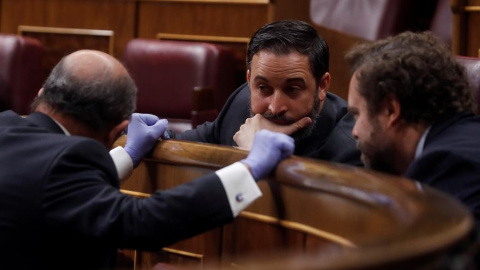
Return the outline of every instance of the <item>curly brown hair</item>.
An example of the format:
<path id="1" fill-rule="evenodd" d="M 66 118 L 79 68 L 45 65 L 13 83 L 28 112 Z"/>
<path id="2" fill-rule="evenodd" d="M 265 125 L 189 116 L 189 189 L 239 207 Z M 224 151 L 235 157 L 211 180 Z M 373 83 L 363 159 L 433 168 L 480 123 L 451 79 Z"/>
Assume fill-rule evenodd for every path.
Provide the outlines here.
<path id="1" fill-rule="evenodd" d="M 448 49 L 432 34 L 428 32 L 419 33 L 405 32 L 396 36 L 370 43 L 360 44 L 349 51 L 345 57 L 358 81 L 359 92 L 366 100 L 370 116 L 379 112 L 386 97 L 392 96 L 398 100 L 401 106 L 401 119 L 409 123 L 421 123 L 430 124 L 440 118 L 448 117 L 454 114 L 464 112 L 473 113 L 474 104 L 464 68 L 455 60 Z"/>

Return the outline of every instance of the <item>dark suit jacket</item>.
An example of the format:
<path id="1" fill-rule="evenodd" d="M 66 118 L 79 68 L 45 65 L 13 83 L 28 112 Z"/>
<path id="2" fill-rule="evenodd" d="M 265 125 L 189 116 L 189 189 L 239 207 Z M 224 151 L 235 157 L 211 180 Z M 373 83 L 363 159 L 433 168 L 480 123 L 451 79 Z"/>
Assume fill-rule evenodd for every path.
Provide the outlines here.
<path id="1" fill-rule="evenodd" d="M 476 116 L 463 114 L 459 114 L 454 117 L 437 122 L 433 124 L 426 138 L 423 153 L 409 165 L 406 176 L 444 191 L 462 202 L 471 209 L 478 223 L 480 220 L 480 116 Z"/>
<path id="2" fill-rule="evenodd" d="M 113 266 L 117 248 L 158 249 L 180 239 L 188 237 L 232 220 L 232 211 L 219 178 L 213 173 L 171 190 L 154 193 L 150 198 L 139 199 L 120 193 L 118 177 L 108 149 L 96 141 L 82 137 L 64 135 L 61 129 L 47 116 L 36 112 L 24 119 L 9 110 L 0 114 L 0 269 L 107 269 Z"/>
<path id="3" fill-rule="evenodd" d="M 354 118 L 347 111 L 347 106 L 346 101 L 331 93 L 327 93 L 327 97 L 322 110 L 318 118 L 312 135 L 296 143 L 295 148 L 295 155 L 325 160 L 359 166 L 361 166 L 360 153 L 356 147 L 356 140 L 351 136 L 351 132 L 354 125 Z M 170 133 L 171 137 L 178 139 L 218 144 L 231 146 L 236 145 L 233 139 L 234 135 L 250 116 L 249 108 L 250 96 L 250 89 L 246 83 L 240 87 L 230 96 L 216 120 L 213 122 L 207 122 L 199 126 L 195 129 L 179 134 Z"/>

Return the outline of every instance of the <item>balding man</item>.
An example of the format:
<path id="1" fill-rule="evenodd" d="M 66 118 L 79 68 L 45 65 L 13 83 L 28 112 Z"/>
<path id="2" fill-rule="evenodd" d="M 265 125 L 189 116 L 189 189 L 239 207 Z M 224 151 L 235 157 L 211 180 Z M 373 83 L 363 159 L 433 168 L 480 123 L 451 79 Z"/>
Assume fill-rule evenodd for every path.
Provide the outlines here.
<path id="1" fill-rule="evenodd" d="M 147 199 L 132 198 L 119 192 L 119 178 L 116 170 L 138 164 L 140 160 L 167 128 L 167 122 L 151 115 L 132 114 L 135 109 L 136 87 L 125 68 L 111 56 L 97 51 L 79 51 L 65 57 L 53 70 L 32 106 L 34 113 L 24 118 L 11 111 L 0 113 L 0 195 L 0 269 L 110 269 L 114 267 L 117 248 L 158 249 L 173 242 L 196 234 L 230 221 L 251 202 L 261 195 L 255 181 L 269 174 L 280 160 L 293 153 L 293 141 L 286 135 L 265 131 L 256 136 L 253 148 L 247 158 L 221 170 L 170 190 L 157 192 Z M 113 150 L 117 161 L 115 166 L 108 150 L 128 124 L 128 137 L 125 149 L 120 147 Z"/>

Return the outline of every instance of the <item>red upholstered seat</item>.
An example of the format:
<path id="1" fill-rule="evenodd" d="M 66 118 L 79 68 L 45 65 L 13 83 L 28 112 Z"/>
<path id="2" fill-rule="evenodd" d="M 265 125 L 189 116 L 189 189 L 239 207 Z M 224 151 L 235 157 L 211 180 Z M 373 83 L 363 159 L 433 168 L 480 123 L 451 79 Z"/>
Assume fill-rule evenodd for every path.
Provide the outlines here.
<path id="1" fill-rule="evenodd" d="M 218 112 L 222 107 L 228 97 L 235 88 L 235 75 L 236 69 L 234 56 L 232 51 L 221 46 L 207 43 L 140 39 L 133 39 L 127 45 L 123 59 L 126 66 L 138 86 L 138 92 L 137 111 L 143 113 L 151 113 L 163 118 L 176 119 L 182 119 L 186 125 L 179 130 L 189 129 L 192 118 L 192 109 L 206 107 L 193 104 L 193 93 L 195 87 L 213 89 L 210 99 L 214 113 L 202 114 L 196 114 L 193 127 L 206 120 L 213 120 Z M 209 119 L 202 119 L 207 114 Z"/>
<path id="2" fill-rule="evenodd" d="M 430 31 L 437 36 L 442 40 L 451 48 L 452 37 L 453 15 L 450 6 L 450 0 L 438 0 L 437 5 L 434 12 L 430 27 Z"/>
<path id="3" fill-rule="evenodd" d="M 464 65 L 466 69 L 469 82 L 471 87 L 474 100 L 477 106 L 476 111 L 477 114 L 480 114 L 480 58 L 473 57 L 457 56 L 457 60 L 463 65 Z"/>
<path id="4" fill-rule="evenodd" d="M 0 111 L 10 109 L 20 114 L 28 114 L 30 111 L 30 105 L 43 84 L 42 67 L 43 45 L 37 40 L 32 38 L 13 35 L 0 34 Z"/>

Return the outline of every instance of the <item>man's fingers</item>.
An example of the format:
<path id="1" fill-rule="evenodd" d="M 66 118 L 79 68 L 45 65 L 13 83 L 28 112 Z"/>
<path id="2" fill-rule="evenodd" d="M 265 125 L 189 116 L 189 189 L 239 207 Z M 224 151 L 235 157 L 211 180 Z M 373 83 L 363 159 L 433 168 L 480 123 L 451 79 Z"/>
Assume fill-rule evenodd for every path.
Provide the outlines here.
<path id="1" fill-rule="evenodd" d="M 297 122 L 301 122 L 300 121 L 302 122 L 302 127 L 300 128 L 305 128 L 313 124 L 313 120 L 309 117 L 305 117 L 303 118 Z"/>
<path id="2" fill-rule="evenodd" d="M 156 124 L 159 119 L 157 116 L 150 114 L 138 114 L 138 116 L 142 121 L 144 123 L 148 126 L 150 126 Z"/>
<path id="3" fill-rule="evenodd" d="M 283 126 L 278 126 L 278 129 L 274 130 L 276 131 L 284 133 L 290 135 L 296 132 L 301 129 L 302 129 L 311 125 L 313 121 L 309 117 L 305 117 L 289 125 Z"/>

